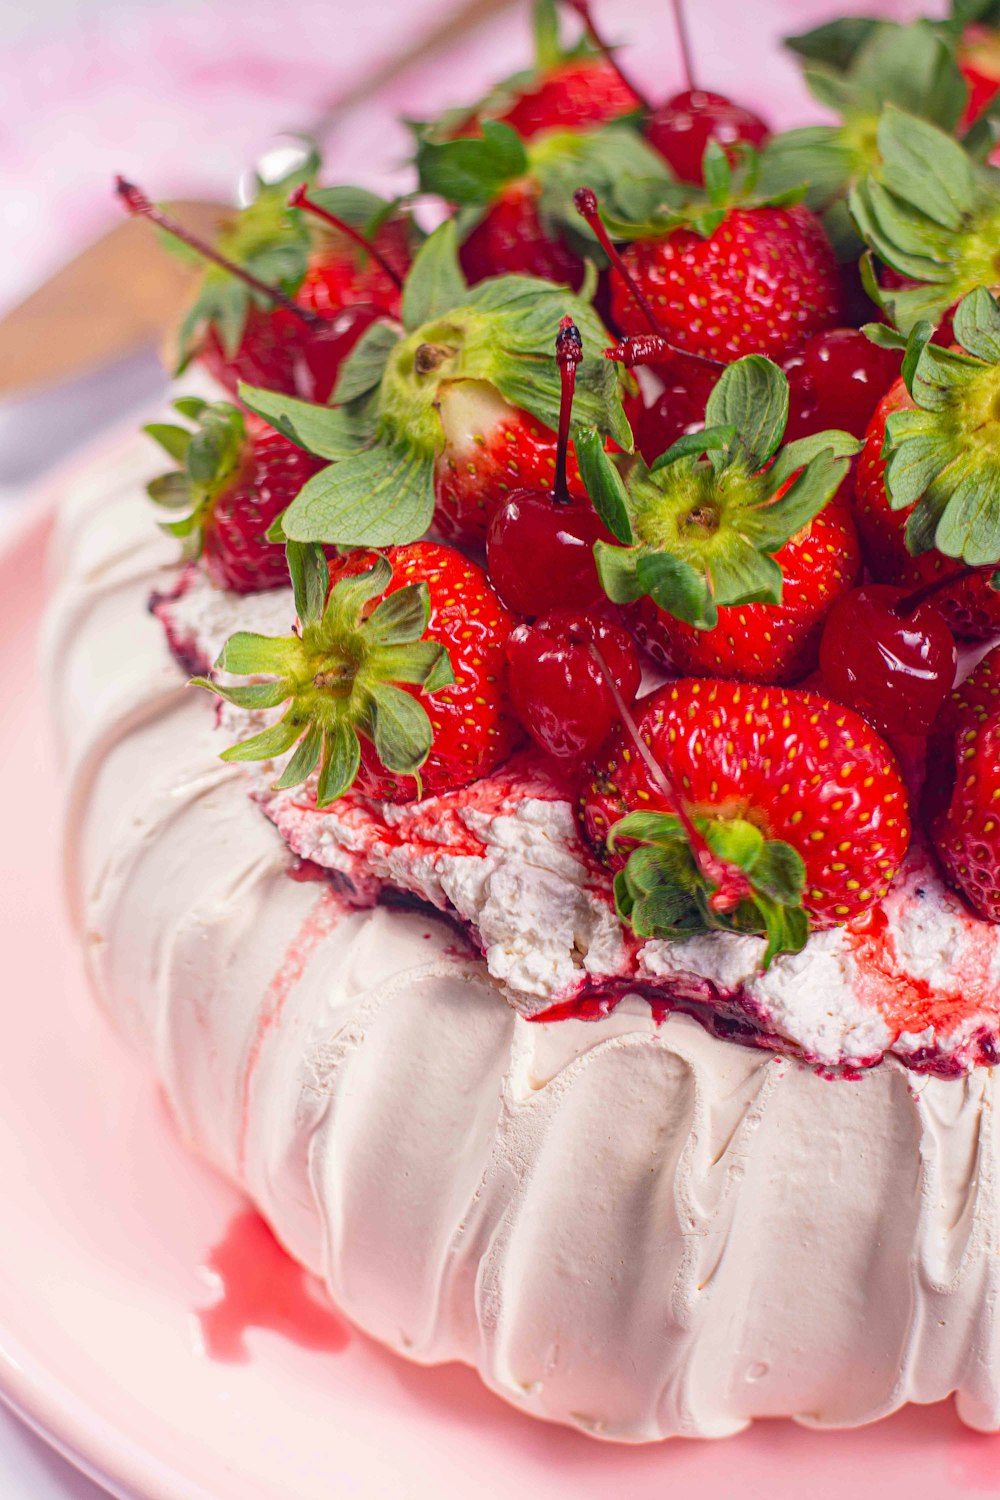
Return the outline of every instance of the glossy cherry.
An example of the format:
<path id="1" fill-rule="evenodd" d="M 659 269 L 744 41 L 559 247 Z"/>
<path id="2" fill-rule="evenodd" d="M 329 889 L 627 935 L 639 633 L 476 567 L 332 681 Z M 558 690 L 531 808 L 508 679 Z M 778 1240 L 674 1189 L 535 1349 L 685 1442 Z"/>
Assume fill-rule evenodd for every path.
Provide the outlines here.
<path id="1" fill-rule="evenodd" d="M 487 568 L 490 579 L 504 603 L 518 614 L 533 616 L 553 607 L 589 607 L 604 598 L 592 552 L 597 540 L 613 541 L 597 515 L 586 503 L 570 498 L 566 481 L 566 465 L 576 368 L 582 357 L 582 344 L 577 326 L 568 317 L 562 320 L 555 347 L 562 383 L 555 480 L 552 491 L 524 488 L 514 490 L 493 514 L 487 537 Z"/>
<path id="2" fill-rule="evenodd" d="M 689 88 L 675 95 L 653 111 L 645 127 L 645 135 L 681 181 L 703 185 L 703 154 L 710 139 L 718 142 L 732 159 L 736 159 L 736 149 L 741 143 L 759 148 L 767 139 L 771 132 L 764 121 L 752 111 L 717 93 Z"/>
<path id="3" fill-rule="evenodd" d="M 525 729 L 542 748 L 563 763 L 576 763 L 592 756 L 619 720 L 617 693 L 626 704 L 633 704 L 639 688 L 641 673 L 636 646 L 625 628 L 597 614 L 556 608 L 530 624 L 518 625 L 508 639 L 509 688 L 514 709 Z"/>
<path id="4" fill-rule="evenodd" d="M 831 697 L 861 713 L 884 734 L 924 735 L 931 730 L 956 677 L 957 657 L 956 643 L 942 615 L 930 600 L 935 586 L 910 593 L 890 585 L 868 584 L 843 596 L 829 612 L 820 645 L 820 669 Z"/>
<path id="5" fill-rule="evenodd" d="M 785 436 L 788 441 L 829 429 L 843 429 L 860 438 L 864 436 L 879 401 L 899 375 L 902 356 L 900 352 L 877 347 L 859 329 L 835 328 L 815 335 L 783 363 L 789 382 L 789 420 Z"/>

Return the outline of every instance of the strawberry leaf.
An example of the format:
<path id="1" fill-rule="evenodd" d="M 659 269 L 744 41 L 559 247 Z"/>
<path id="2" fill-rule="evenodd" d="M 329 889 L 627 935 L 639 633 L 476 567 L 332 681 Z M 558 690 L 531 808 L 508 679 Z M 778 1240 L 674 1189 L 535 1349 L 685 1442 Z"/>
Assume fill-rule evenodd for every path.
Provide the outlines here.
<path id="1" fill-rule="evenodd" d="M 311 477 L 284 514 L 281 522 L 288 540 L 329 542 L 352 546 L 381 546 L 417 540 L 429 527 L 434 511 L 434 458 L 399 445 L 381 444 L 344 458 Z"/>
<path id="2" fill-rule="evenodd" d="M 237 685 L 194 679 L 236 706 L 259 712 L 288 703 L 282 718 L 224 752 L 223 759 L 240 762 L 278 758 L 296 746 L 274 785 L 279 791 L 298 785 L 317 772 L 316 803 L 323 807 L 349 789 L 360 767 L 360 735 L 369 740 L 383 767 L 398 774 L 416 776 L 432 746 L 432 726 L 417 696 L 398 685 L 407 684 L 429 694 L 451 685 L 454 679 L 445 647 L 424 637 L 430 611 L 427 583 L 414 583 L 386 595 L 393 573 L 387 558 L 380 556 L 362 573 L 338 580 L 326 599 L 327 564 L 318 550 L 293 545 L 288 549 L 302 634 L 281 638 L 241 633 L 227 641 L 215 666 L 219 672 L 271 680 Z"/>
<path id="3" fill-rule="evenodd" d="M 779 954 L 800 952 L 808 938 L 809 922 L 802 905 L 806 872 L 800 854 L 787 843 L 766 840 L 758 827 L 741 818 L 694 819 L 695 825 L 718 860 L 745 873 L 749 894 L 731 911 L 715 912 L 710 899 L 716 888 L 704 876 L 680 819 L 670 813 L 630 813 L 613 826 L 608 837 L 609 852 L 631 847 L 625 867 L 615 876 L 614 891 L 618 916 L 640 938 L 683 942 L 695 934 L 715 930 L 760 934 L 767 939 L 761 965 L 765 971 Z"/>
<path id="4" fill-rule="evenodd" d="M 316 623 L 322 618 L 329 585 L 329 569 L 323 549 L 314 543 L 289 541 L 286 547 L 286 559 L 288 564 L 297 616 L 303 627 Z"/>
<path id="5" fill-rule="evenodd" d="M 402 305 L 404 330 L 411 333 L 423 324 L 439 317 L 463 301 L 467 288 L 458 260 L 456 227 L 453 220 L 447 220 L 428 239 L 417 254 L 406 280 Z M 350 399 L 342 395 L 338 384 L 337 399 Z M 384 370 L 385 357 L 383 353 L 382 366 Z M 355 363 L 353 356 L 348 365 Z"/>
<path id="6" fill-rule="evenodd" d="M 591 427 L 578 434 L 575 443 L 575 450 L 584 485 L 598 515 L 612 535 L 620 542 L 631 543 L 633 538 L 628 509 L 628 493 L 620 474 L 604 450 L 604 444 L 596 428 Z"/>
<path id="7" fill-rule="evenodd" d="M 334 408 L 304 401 L 283 393 L 269 391 L 240 382 L 238 392 L 241 401 L 297 446 L 318 456 L 335 460 L 356 452 L 372 435 L 373 428 L 356 409 Z"/>
<path id="8" fill-rule="evenodd" d="M 1000 561 L 1000 464 L 993 434 L 1000 395 L 1000 307 L 986 288 L 977 288 L 960 303 L 954 321 L 958 350 L 944 348 L 928 340 L 919 326 L 911 337 L 904 369 L 914 407 L 893 412 L 887 420 L 884 446 L 886 491 L 893 509 L 915 507 L 906 525 L 907 546 L 916 553 L 935 548 L 972 566 L 988 566 Z"/>
<path id="9" fill-rule="evenodd" d="M 736 436 L 730 447 L 710 448 L 710 458 L 717 473 L 739 459 L 751 470 L 758 470 L 770 459 L 780 444 L 788 419 L 788 382 L 783 370 L 763 356 L 751 355 L 728 365 L 713 389 L 706 405 L 705 422 L 707 429 L 730 427 Z"/>
<path id="10" fill-rule="evenodd" d="M 881 161 L 851 190 L 851 213 L 867 245 L 887 264 L 916 285 L 881 290 L 881 298 L 896 323 L 906 334 L 922 318 L 936 323 L 951 304 L 980 284 L 988 285 L 996 278 L 996 246 L 1000 225 L 1000 195 L 995 174 L 976 165 L 956 141 L 930 123 L 890 106 L 882 113 L 876 138 Z"/>
<path id="11" fill-rule="evenodd" d="M 521 139 L 509 125 L 485 119 L 479 136 L 437 141 L 429 132 L 419 136 L 415 160 L 421 192 L 435 194 L 456 205 L 485 205 L 492 201 L 507 183 L 525 175 L 528 170 L 528 154 Z"/>

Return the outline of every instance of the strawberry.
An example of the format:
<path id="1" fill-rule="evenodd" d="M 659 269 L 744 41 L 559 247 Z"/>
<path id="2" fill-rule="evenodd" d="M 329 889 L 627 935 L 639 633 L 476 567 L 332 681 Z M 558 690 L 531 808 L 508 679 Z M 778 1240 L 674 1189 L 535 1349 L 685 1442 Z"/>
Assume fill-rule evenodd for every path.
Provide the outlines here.
<path id="1" fill-rule="evenodd" d="M 1000 89 L 1000 33 L 996 26 L 972 25 L 964 29 L 957 52 L 957 61 L 968 88 L 968 99 L 962 121 L 966 125 L 975 120 L 994 99 Z"/>
<path id="2" fill-rule="evenodd" d="M 493 386 L 476 380 L 447 385 L 442 392 L 439 413 L 446 444 L 436 463 L 434 527 L 441 535 L 467 542 L 484 540 L 494 511 L 509 492 L 526 487 L 551 490 L 554 481 L 557 446 L 556 434 L 525 412 L 502 400 Z M 568 454 L 567 479 L 570 494 L 585 500 L 586 495 L 572 448 Z"/>
<path id="3" fill-rule="evenodd" d="M 599 128 L 543 134 L 526 143 L 509 124 L 486 119 L 478 136 L 454 138 L 441 123 L 419 128 L 416 163 L 421 191 L 442 197 L 458 208 L 464 240 L 461 257 L 464 271 L 472 283 L 500 274 L 531 273 L 579 288 L 584 276 L 584 256 L 600 259 L 600 250 L 574 210 L 572 191 L 582 181 L 592 182 L 614 208 L 623 184 L 636 178 L 666 187 L 669 180 L 663 161 L 632 127 L 615 123 Z"/>
<path id="4" fill-rule="evenodd" d="M 229 639 L 215 665 L 217 670 L 257 679 L 248 685 L 232 687 L 201 678 L 196 680 L 239 708 L 269 709 L 288 704 L 282 719 L 224 753 L 224 760 L 276 759 L 298 745 L 275 785 L 280 789 L 299 785 L 317 771 L 316 803 L 323 808 L 352 787 L 367 796 L 398 803 L 460 787 L 490 772 L 508 756 L 518 735 L 506 698 L 505 644 L 515 621 L 496 596 L 481 568 L 444 543 L 421 542 L 374 553 L 357 551 L 328 565 L 319 548 L 293 543 L 288 554 L 299 617 L 298 634 L 283 639 L 241 634 Z"/>
<path id="5" fill-rule="evenodd" d="M 860 547 L 848 504 L 836 497 L 773 555 L 784 577 L 780 604 L 755 603 L 720 608 L 718 624 L 711 630 L 699 630 L 667 613 L 647 597 L 637 605 L 636 635 L 653 657 L 673 673 L 779 683 L 798 681 L 815 668 L 824 621 L 835 602 L 850 590 L 860 571 Z"/>
<path id="6" fill-rule="evenodd" d="M 995 248 L 1000 228 L 1000 196 L 994 174 L 981 167 L 951 135 L 919 117 L 890 106 L 883 110 L 877 126 L 878 163 L 852 188 L 849 199 L 851 216 L 870 250 L 903 281 L 897 289 L 887 285 L 880 299 L 894 324 L 906 335 L 924 319 L 935 325 L 959 301 L 978 286 L 994 287 L 999 280 Z"/>
<path id="7" fill-rule="evenodd" d="M 991 589 L 989 571 L 970 574 L 963 563 L 985 570 L 1000 559 L 1000 475 L 992 437 L 992 415 L 1000 393 L 1000 307 L 982 287 L 961 301 L 953 318 L 957 343 L 950 351 L 924 339 L 919 328 L 915 331 L 902 377 L 893 384 L 877 408 L 865 438 L 855 482 L 855 513 L 866 561 L 876 579 L 914 589 L 955 572 L 956 585 L 935 595 L 935 601 L 956 634 L 967 639 L 986 639 L 1000 630 L 1000 596 Z"/>
<path id="8" fill-rule="evenodd" d="M 491 117 L 511 126 L 526 143 L 546 132 L 573 130 L 602 125 L 636 112 L 642 106 L 638 96 L 609 61 L 602 56 L 585 56 L 574 60 L 557 61 L 537 73 L 533 84 L 525 86 L 512 103 Z M 479 121 L 486 117 L 481 108 L 475 112 Z"/>
<path id="9" fill-rule="evenodd" d="M 929 777 L 930 829 L 935 848 L 950 882 L 960 890 L 980 917 L 1000 923 L 1000 648 L 994 648 L 981 662 L 966 682 L 954 692 L 930 759 L 936 775 Z"/>
<path id="10" fill-rule="evenodd" d="M 793 129 L 771 138 L 763 153 L 762 182 L 770 193 L 804 189 L 806 206 L 818 212 L 836 203 L 837 236 L 842 246 L 841 259 L 847 261 L 856 255 L 850 244 L 851 229 L 841 201 L 848 189 L 880 164 L 879 123 L 885 105 L 897 106 L 951 134 L 959 124 L 967 94 L 948 28 L 923 21 L 907 24 L 849 15 L 820 26 L 806 33 L 784 40 L 804 60 L 804 82 L 826 114 L 838 115 L 836 122 Z"/>
<path id="11" fill-rule="evenodd" d="M 523 178 L 502 188 L 495 201 L 472 230 L 461 247 L 460 263 L 471 285 L 498 274 L 524 274 L 540 277 L 579 289 L 584 277 L 584 262 L 556 234 L 546 233 L 540 217 L 541 188 L 537 182 Z"/>
<path id="12" fill-rule="evenodd" d="M 843 504 L 830 505 L 859 443 L 847 433 L 827 430 L 780 447 L 788 410 L 788 381 L 781 369 L 760 356 L 749 356 L 726 367 L 707 400 L 704 429 L 683 436 L 648 468 L 639 458 L 630 465 L 627 486 L 591 434 L 580 434 L 575 445 L 582 475 L 596 512 L 620 545 L 598 541 L 594 549 L 599 577 L 610 600 L 622 605 L 639 604 L 640 633 L 674 667 L 748 678 L 793 678 L 809 668 L 823 616 L 857 572 L 857 543 Z"/>
<path id="13" fill-rule="evenodd" d="M 643 104 L 609 57 L 584 44 L 568 54 L 560 46 L 555 11 L 549 0 L 536 6 L 536 67 L 502 84 L 472 109 L 452 110 L 435 122 L 418 126 L 416 162 L 421 191 L 442 197 L 460 210 L 463 270 L 472 284 L 495 275 L 528 273 L 579 288 L 584 276 L 584 258 L 600 253 L 573 213 L 572 190 L 582 181 L 591 181 L 614 203 L 623 179 L 670 180 L 662 159 L 622 117 L 633 115 Z"/>
<path id="14" fill-rule="evenodd" d="M 290 539 L 376 546 L 415 540 L 434 522 L 455 539 L 482 542 L 492 510 L 512 487 L 529 482 L 552 483 L 562 386 L 553 347 L 562 318 L 568 314 L 581 330 L 585 348 L 574 412 L 574 432 L 591 425 L 625 449 L 632 445 L 621 403 L 623 376 L 599 354 L 608 336 L 589 304 L 545 281 L 521 277 L 486 282 L 469 290 L 458 266 L 456 225 L 448 220 L 422 246 L 405 286 L 402 330 L 383 321 L 373 325 L 344 366 L 333 407 L 313 405 L 267 391 L 240 388 L 242 397 L 261 417 L 332 464 L 308 483 L 282 521 Z"/>
<path id="15" fill-rule="evenodd" d="M 645 225 L 620 225 L 622 236 L 637 236 L 621 257 L 654 311 L 668 339 L 678 348 L 724 361 L 755 352 L 776 358 L 838 322 L 841 302 L 840 280 L 834 254 L 820 222 L 804 206 L 772 207 L 761 204 L 696 215 L 682 209 L 653 219 Z M 645 334 L 648 324 L 625 281 L 611 270 L 611 317 L 625 334 Z"/>
<path id="16" fill-rule="evenodd" d="M 268 540 L 268 529 L 322 463 L 256 418 L 225 402 L 208 403 L 198 398 L 183 398 L 173 403 L 176 411 L 195 422 L 194 432 L 174 424 L 151 424 L 144 429 L 180 467 L 150 483 L 149 494 L 158 506 L 178 517 L 164 523 L 164 529 L 183 539 L 185 558 L 202 557 L 211 581 L 220 588 L 249 593 L 288 584 L 288 573 L 283 549 Z"/>
<path id="17" fill-rule="evenodd" d="M 860 917 L 885 895 L 906 854 L 910 835 L 907 793 L 893 754 L 861 717 L 814 694 L 763 686 L 682 678 L 642 699 L 601 751 L 580 799 L 580 815 L 587 840 L 616 872 L 615 891 L 619 913 L 640 937 L 683 938 L 714 927 L 768 934 L 766 963 L 775 952 L 802 948 L 810 923 L 828 927 Z"/>
<path id="18" fill-rule="evenodd" d="M 235 394 L 241 381 L 326 402 L 345 357 L 378 315 L 398 315 L 400 276 L 409 263 L 410 226 L 406 218 L 385 219 L 386 205 L 374 195 L 352 188 L 323 189 L 304 200 L 304 181 L 319 165 L 312 153 L 303 165 L 272 185 L 258 180 L 256 198 L 225 225 L 215 245 L 208 244 L 155 207 L 137 187 L 118 177 L 116 192 L 129 213 L 148 218 L 177 243 L 207 263 L 199 293 L 180 330 L 178 374 L 196 357 L 224 387 Z M 301 213 L 289 205 L 289 191 L 311 211 L 335 226 L 335 233 L 312 238 Z M 359 227 L 376 223 L 375 239 L 367 241 Z"/>

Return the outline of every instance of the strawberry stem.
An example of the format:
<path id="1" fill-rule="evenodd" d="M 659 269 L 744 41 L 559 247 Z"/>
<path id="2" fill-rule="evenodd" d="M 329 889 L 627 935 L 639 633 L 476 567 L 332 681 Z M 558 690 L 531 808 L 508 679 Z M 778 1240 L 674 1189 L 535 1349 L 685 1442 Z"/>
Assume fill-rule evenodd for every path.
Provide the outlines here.
<path id="1" fill-rule="evenodd" d="M 671 0 L 671 6 L 685 84 L 688 92 L 694 92 L 695 88 L 694 79 L 693 56 L 684 8 L 683 0 Z"/>
<path id="2" fill-rule="evenodd" d="M 567 480 L 567 462 L 569 438 L 576 379 L 577 366 L 583 360 L 583 348 L 582 339 L 578 328 L 570 316 L 566 315 L 561 320 L 556 340 L 556 359 L 560 372 L 561 392 L 555 476 L 552 497 L 558 504 L 570 504 Z"/>
<path id="3" fill-rule="evenodd" d="M 589 41 L 615 71 L 625 87 L 633 93 L 644 111 L 648 112 L 652 111 L 652 104 L 647 95 L 637 87 L 631 77 L 623 70 L 618 61 L 614 50 L 603 37 L 592 16 L 588 0 L 566 0 L 567 5 L 580 18 Z"/>
<path id="4" fill-rule="evenodd" d="M 145 217 L 166 233 L 186 245 L 202 257 L 243 282 L 253 291 L 264 296 L 308 326 L 314 327 L 322 320 L 309 310 L 301 307 L 281 290 L 265 282 L 223 255 L 207 242 L 153 205 L 143 191 L 120 175 L 115 178 L 115 192 L 129 214 L 134 217 Z"/>
<path id="5" fill-rule="evenodd" d="M 613 676 L 596 645 L 590 642 L 589 650 L 615 703 L 621 722 L 653 781 L 680 822 L 702 877 L 711 888 L 709 903 L 712 910 L 720 914 L 734 910 L 750 893 L 750 883 L 745 872 L 735 865 L 719 858 L 712 850 L 691 816 L 678 789 L 645 742 Z"/>
<path id="6" fill-rule="evenodd" d="M 401 276 L 381 252 L 376 248 L 375 244 L 343 219 L 331 213 L 310 197 L 305 184 L 300 184 L 294 190 L 288 200 L 289 207 L 306 211 L 324 222 L 349 239 L 370 255 L 386 275 L 398 289 L 402 290 L 403 282 Z"/>

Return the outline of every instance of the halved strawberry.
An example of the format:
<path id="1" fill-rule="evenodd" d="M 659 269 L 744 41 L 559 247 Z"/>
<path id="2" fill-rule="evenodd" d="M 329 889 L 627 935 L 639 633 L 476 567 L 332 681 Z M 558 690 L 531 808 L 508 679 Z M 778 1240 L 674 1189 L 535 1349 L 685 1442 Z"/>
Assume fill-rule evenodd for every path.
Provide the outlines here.
<path id="1" fill-rule="evenodd" d="M 624 723 L 602 750 L 579 802 L 584 832 L 595 850 L 615 868 L 618 911 L 640 937 L 684 938 L 714 928 L 768 934 L 768 959 L 776 952 L 802 948 L 810 925 L 827 926 L 846 922 L 868 910 L 886 894 L 906 854 L 910 836 L 907 793 L 893 754 L 861 717 L 814 694 L 757 685 L 683 679 L 638 701 L 633 728 Z"/>
<path id="2" fill-rule="evenodd" d="M 543 280 L 504 277 L 469 290 L 458 267 L 456 227 L 448 220 L 422 247 L 405 287 L 402 307 L 403 329 L 384 321 L 374 324 L 344 366 L 332 408 L 312 405 L 269 392 L 240 388 L 244 400 L 292 440 L 332 461 L 299 495 L 282 521 L 286 538 L 378 546 L 416 539 L 435 520 L 447 535 L 481 542 L 493 508 L 514 485 L 550 479 L 561 396 L 554 341 L 564 315 L 570 315 L 581 331 L 586 352 L 578 377 L 573 430 L 592 424 L 624 448 L 631 448 L 631 435 L 622 408 L 623 376 L 600 355 L 607 333 L 589 304 Z"/>
<path id="3" fill-rule="evenodd" d="M 150 424 L 144 429 L 180 467 L 152 481 L 148 489 L 151 499 L 174 518 L 163 523 L 165 531 L 182 539 L 184 558 L 201 557 L 214 585 L 245 594 L 288 584 L 288 572 L 283 548 L 268 540 L 267 531 L 322 463 L 254 416 L 224 402 L 209 403 L 194 397 L 175 400 L 174 409 L 195 423 L 194 431 L 169 423 Z"/>
<path id="4" fill-rule="evenodd" d="M 218 671 L 256 679 L 240 686 L 195 679 L 238 708 L 266 711 L 287 703 L 283 718 L 223 753 L 229 761 L 271 760 L 298 746 L 275 784 L 279 790 L 296 786 L 316 774 L 315 801 L 322 808 L 351 788 L 383 801 L 400 802 L 462 786 L 494 769 L 510 752 L 518 735 L 506 698 L 506 641 L 515 621 L 496 596 L 482 569 L 445 544 L 422 542 L 376 554 L 356 552 L 328 566 L 319 548 L 292 543 L 288 553 L 299 618 L 298 634 L 281 639 L 241 633 L 229 639 L 215 665 Z"/>
<path id="5" fill-rule="evenodd" d="M 555 476 L 557 435 L 523 410 L 516 409 L 502 399 L 494 386 L 480 380 L 451 383 L 441 390 L 439 413 L 446 444 L 436 463 L 434 527 L 443 536 L 467 542 L 484 539 L 493 513 L 509 492 L 521 488 L 551 489 Z M 570 493 L 585 501 L 586 493 L 572 446 L 568 453 L 567 478 Z"/>
<path id="6" fill-rule="evenodd" d="M 912 336 L 902 378 L 895 382 L 877 408 L 865 440 L 855 481 L 856 517 L 868 566 L 878 580 L 913 588 L 965 570 L 963 564 L 986 569 L 1000 559 L 1000 459 L 992 432 L 1000 398 L 1000 306 L 982 287 L 961 301 L 953 319 L 957 344 L 948 350 L 929 340 L 930 324 L 918 325 Z M 988 571 L 965 576 L 934 598 L 956 634 L 969 639 L 985 639 L 1000 630 L 1000 595 L 991 589 Z M 874 336 L 891 341 L 892 333 L 874 328 Z"/>
<path id="7" fill-rule="evenodd" d="M 592 434 L 581 434 L 576 443 L 582 475 L 597 513 L 622 546 L 598 542 L 594 552 L 605 593 L 617 604 L 641 602 L 642 633 L 673 666 L 754 679 L 773 676 L 788 680 L 808 669 L 822 619 L 841 591 L 850 586 L 857 569 L 857 547 L 851 523 L 842 506 L 830 506 L 858 444 L 848 433 L 828 430 L 780 447 L 788 412 L 788 382 L 782 370 L 758 355 L 728 365 L 708 398 L 704 429 L 681 438 L 648 468 L 640 459 L 632 460 L 627 487 Z"/>

